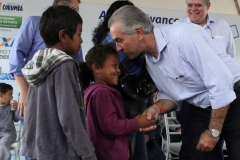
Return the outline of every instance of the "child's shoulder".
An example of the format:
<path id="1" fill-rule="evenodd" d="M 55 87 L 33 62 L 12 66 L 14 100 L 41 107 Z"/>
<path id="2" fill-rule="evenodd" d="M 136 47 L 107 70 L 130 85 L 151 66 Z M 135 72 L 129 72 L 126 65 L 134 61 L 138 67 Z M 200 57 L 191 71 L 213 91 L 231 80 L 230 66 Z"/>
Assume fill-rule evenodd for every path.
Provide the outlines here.
<path id="1" fill-rule="evenodd" d="M 118 94 L 117 90 L 105 84 L 95 83 L 92 84 L 86 89 L 84 93 L 84 97 L 88 97 L 89 95 L 93 96 L 93 95 L 97 96 L 95 95 L 104 96 L 108 96 L 114 94 L 112 95 Z"/>

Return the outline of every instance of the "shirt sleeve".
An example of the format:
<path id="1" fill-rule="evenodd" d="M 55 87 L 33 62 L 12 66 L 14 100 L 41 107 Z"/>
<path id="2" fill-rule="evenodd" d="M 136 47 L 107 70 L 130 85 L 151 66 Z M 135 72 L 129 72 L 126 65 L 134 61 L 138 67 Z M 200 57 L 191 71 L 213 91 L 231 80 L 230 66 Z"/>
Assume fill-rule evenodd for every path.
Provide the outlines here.
<path id="1" fill-rule="evenodd" d="M 235 45 L 232 33 L 230 28 L 229 25 L 228 25 L 226 29 L 228 31 L 227 44 L 227 50 L 226 48 L 227 54 L 231 55 L 231 57 L 236 58 L 236 52 Z"/>
<path id="2" fill-rule="evenodd" d="M 200 76 L 209 92 L 209 98 L 213 109 L 217 109 L 225 106 L 232 102 L 236 97 L 236 96 L 233 90 L 234 80 L 232 75 L 229 70 L 219 57 L 217 52 L 221 52 L 223 50 L 218 49 L 218 47 L 211 38 L 207 35 L 205 31 L 201 28 L 198 32 L 189 30 L 183 33 L 180 37 L 177 42 L 178 49 L 181 55 L 193 68 Z"/>
<path id="3" fill-rule="evenodd" d="M 15 113 L 13 113 L 13 118 L 14 122 L 18 122 L 21 118 L 18 111 L 16 110 L 11 111 Z"/>
<path id="4" fill-rule="evenodd" d="M 59 120 L 63 129 L 63 131 L 68 139 L 68 143 L 75 149 L 79 156 L 83 158 L 83 160 L 87 159 L 90 160 L 94 160 L 96 159 L 93 145 L 89 139 L 87 134 L 85 120 L 85 111 L 83 106 L 83 102 L 79 101 L 83 97 L 79 97 L 80 88 L 80 84 L 78 84 L 77 79 L 78 77 L 75 76 L 74 71 L 75 64 L 71 65 L 66 65 L 62 64 L 60 68 L 57 72 L 55 76 L 55 93 L 56 97 L 58 114 Z"/>
<path id="5" fill-rule="evenodd" d="M 26 57 L 28 57 L 29 52 L 31 49 L 33 41 L 36 31 L 38 28 L 38 23 L 35 22 L 37 21 L 34 21 L 33 17 L 28 17 L 22 24 L 15 39 L 12 47 L 11 50 L 9 58 L 9 63 L 10 73 L 12 73 L 19 76 L 23 76 L 21 70 L 24 66 Z"/>
<path id="6" fill-rule="evenodd" d="M 167 94 L 159 87 L 158 86 L 159 93 L 158 91 L 157 101 L 162 99 L 166 99 L 171 101 L 175 103 L 176 103 L 177 107 L 177 110 L 179 110 L 181 105 L 182 101 L 177 101 Z"/>
<path id="7" fill-rule="evenodd" d="M 136 119 L 135 118 L 131 119 L 126 119 L 128 118 L 122 119 L 121 120 L 118 116 L 118 112 L 116 108 L 117 106 L 114 106 L 113 100 L 114 101 L 115 101 L 112 97 L 108 90 L 100 90 L 96 93 L 98 94 L 94 94 L 94 98 L 91 103 L 93 104 L 92 106 L 97 118 L 101 129 L 106 135 L 110 135 L 119 136 L 128 134 L 133 131 L 138 131 L 138 123 Z M 124 106 L 118 106 L 119 107 L 125 108 L 124 107 Z M 102 103 L 103 101 L 104 99 L 104 103 Z"/>

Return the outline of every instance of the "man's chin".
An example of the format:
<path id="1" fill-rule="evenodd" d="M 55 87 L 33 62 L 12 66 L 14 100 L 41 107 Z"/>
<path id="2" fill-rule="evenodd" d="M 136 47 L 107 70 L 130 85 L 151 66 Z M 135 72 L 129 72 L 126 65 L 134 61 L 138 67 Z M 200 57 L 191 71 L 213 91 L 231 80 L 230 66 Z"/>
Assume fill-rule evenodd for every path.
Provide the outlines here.
<path id="1" fill-rule="evenodd" d="M 129 58 L 127 59 L 132 59 L 137 58 L 133 55 L 125 55 Z"/>

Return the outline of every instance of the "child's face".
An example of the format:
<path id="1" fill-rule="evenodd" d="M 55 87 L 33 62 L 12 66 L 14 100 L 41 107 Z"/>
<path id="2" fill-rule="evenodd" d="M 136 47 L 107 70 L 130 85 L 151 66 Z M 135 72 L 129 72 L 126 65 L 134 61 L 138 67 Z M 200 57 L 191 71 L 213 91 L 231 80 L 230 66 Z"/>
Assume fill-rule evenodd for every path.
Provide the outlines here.
<path id="1" fill-rule="evenodd" d="M 75 55 L 79 52 L 81 45 L 81 44 L 83 41 L 81 37 L 82 29 L 82 24 L 78 24 L 76 33 L 74 34 L 72 39 L 70 38 L 69 37 L 68 46 L 67 44 L 68 48 L 66 49 L 66 53 L 71 55 Z"/>
<path id="2" fill-rule="evenodd" d="M 104 63 L 102 68 L 100 68 L 100 74 L 96 75 L 98 76 L 97 78 L 95 74 L 95 80 L 98 79 L 97 82 L 103 83 L 108 85 L 111 86 L 116 86 L 118 84 L 119 78 L 121 72 L 119 68 L 119 57 L 115 55 L 110 55 L 106 60 Z"/>
<path id="3" fill-rule="evenodd" d="M 0 94 L 0 104 L 10 104 L 11 99 L 12 101 L 13 95 L 13 90 L 8 90 L 5 94 L 1 93 Z"/>

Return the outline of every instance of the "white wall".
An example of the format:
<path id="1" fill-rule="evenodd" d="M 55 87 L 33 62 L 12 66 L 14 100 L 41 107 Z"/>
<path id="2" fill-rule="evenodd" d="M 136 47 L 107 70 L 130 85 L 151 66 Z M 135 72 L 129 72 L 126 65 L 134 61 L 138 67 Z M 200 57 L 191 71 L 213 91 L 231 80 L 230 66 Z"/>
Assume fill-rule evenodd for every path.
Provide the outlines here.
<path id="1" fill-rule="evenodd" d="M 185 10 L 186 6 L 185 0 L 129 0 L 132 2 L 137 6 L 139 7 L 150 8 L 168 9 L 173 10 Z M 234 15 L 238 15 L 235 5 L 234 0 L 211 0 L 211 7 L 209 11 L 210 13 L 229 14 Z M 110 4 L 115 0 L 81 0 L 81 2 L 93 3 L 104 4 Z"/>

